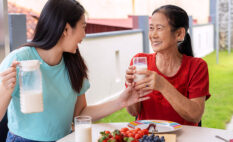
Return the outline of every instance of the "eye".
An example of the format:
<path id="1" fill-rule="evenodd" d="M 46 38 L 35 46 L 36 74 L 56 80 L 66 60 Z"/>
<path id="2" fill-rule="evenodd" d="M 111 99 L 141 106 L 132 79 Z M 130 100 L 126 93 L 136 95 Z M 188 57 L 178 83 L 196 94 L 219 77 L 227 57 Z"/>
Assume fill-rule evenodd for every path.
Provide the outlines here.
<path id="1" fill-rule="evenodd" d="M 160 25 L 158 28 L 157 26 L 157 30 L 163 30 L 163 29 Z"/>
<path id="2" fill-rule="evenodd" d="M 151 26 L 150 25 L 149 30 L 154 30 L 154 28 L 155 27 Z"/>

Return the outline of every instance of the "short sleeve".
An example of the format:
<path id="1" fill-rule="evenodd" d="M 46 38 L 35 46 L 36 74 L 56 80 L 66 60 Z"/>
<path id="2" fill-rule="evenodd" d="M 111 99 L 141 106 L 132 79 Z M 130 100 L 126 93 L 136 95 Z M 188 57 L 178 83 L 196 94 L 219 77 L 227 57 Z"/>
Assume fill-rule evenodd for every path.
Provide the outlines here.
<path id="1" fill-rule="evenodd" d="M 79 94 L 78 92 L 78 96 L 82 95 L 83 94 L 90 88 L 90 84 L 88 79 L 84 79 L 82 88 L 80 92 Z"/>
<path id="2" fill-rule="evenodd" d="M 199 97 L 206 96 L 206 100 L 210 97 L 209 88 L 209 77 L 208 68 L 206 62 L 204 60 L 200 59 L 201 62 L 197 63 L 200 65 L 196 66 L 196 70 L 195 70 L 193 75 L 190 81 L 190 86 L 189 84 L 188 91 L 189 97 L 190 99 Z"/>
<path id="3" fill-rule="evenodd" d="M 3 72 L 10 67 L 13 61 L 15 60 L 17 61 L 18 59 L 15 53 L 16 52 L 11 52 L 7 57 L 6 56 L 2 62 L 1 61 L 0 68 L 0 72 Z M 16 92 L 19 92 L 19 81 L 18 76 L 19 70 L 17 67 L 17 79 L 16 84 L 14 90 L 12 94 L 12 96 L 14 96 L 18 93 Z M 1 77 L 0 79 L 0 84 L 1 82 Z"/>

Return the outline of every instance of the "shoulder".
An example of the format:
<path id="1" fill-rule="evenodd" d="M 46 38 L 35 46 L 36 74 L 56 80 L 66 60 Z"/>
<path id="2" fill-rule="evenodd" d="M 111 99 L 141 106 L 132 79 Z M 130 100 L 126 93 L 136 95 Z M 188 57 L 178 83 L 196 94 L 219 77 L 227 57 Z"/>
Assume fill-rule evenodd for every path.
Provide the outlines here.
<path id="1" fill-rule="evenodd" d="M 30 57 L 31 56 L 33 51 L 33 47 L 32 47 L 24 46 L 26 47 L 22 47 L 12 52 L 14 53 L 12 54 L 16 54 L 17 58 L 20 60 L 26 59 Z"/>
<path id="2" fill-rule="evenodd" d="M 207 68 L 207 64 L 206 61 L 201 58 L 193 57 L 184 55 L 184 60 L 187 62 L 185 63 L 189 65 L 193 68 L 201 68 L 199 67 L 204 68 L 202 67 Z"/>
<path id="3" fill-rule="evenodd" d="M 18 49 L 17 49 L 9 53 L 4 59 L 1 63 L 0 67 L 0 71 L 1 70 L 8 68 L 14 60 L 19 61 L 22 59 L 20 58 L 22 55 L 23 54 L 27 54 L 26 50 L 29 50 L 23 47 Z"/>

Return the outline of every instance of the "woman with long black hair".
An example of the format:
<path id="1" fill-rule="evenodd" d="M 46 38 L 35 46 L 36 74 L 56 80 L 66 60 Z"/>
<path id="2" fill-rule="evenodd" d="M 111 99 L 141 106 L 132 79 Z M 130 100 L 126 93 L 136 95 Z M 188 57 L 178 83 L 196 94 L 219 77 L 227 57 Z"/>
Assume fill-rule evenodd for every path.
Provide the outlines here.
<path id="1" fill-rule="evenodd" d="M 135 95 L 132 95 L 133 90 L 131 88 L 127 89 L 116 99 L 100 104 L 91 106 L 87 106 L 85 95 L 86 90 L 90 87 L 87 74 L 87 68 L 77 46 L 85 36 L 85 29 L 86 25 L 85 18 L 85 11 L 82 5 L 78 2 L 74 0 L 49 0 L 44 7 L 41 13 L 35 32 L 34 38 L 22 47 L 9 54 L 0 65 L 0 121 L 7 110 L 8 114 L 8 123 L 9 131 L 7 139 L 7 142 L 11 142 L 15 141 L 20 142 L 49 141 L 55 141 L 70 133 L 73 117 L 83 115 L 90 115 L 94 121 L 104 117 L 116 111 L 134 103 L 148 99 L 148 97 L 143 97 L 143 94 L 133 93 Z M 20 63 L 17 61 L 22 61 L 24 60 L 39 60 L 41 64 L 40 68 L 42 73 L 42 80 L 44 111 L 39 113 L 29 114 L 23 114 L 20 110 L 20 98 L 18 75 L 18 69 L 15 67 Z"/>
<path id="2" fill-rule="evenodd" d="M 210 97 L 209 90 L 208 68 L 206 62 L 199 58 L 194 58 L 193 55 L 190 36 L 188 32 L 189 26 L 189 19 L 187 13 L 180 7 L 172 5 L 166 5 L 157 9 L 152 13 L 151 22 L 149 28 L 149 37 L 152 49 L 156 53 L 148 54 L 140 53 L 134 56 L 137 57 L 143 56 L 147 57 L 147 62 L 148 70 L 140 71 L 135 71 L 135 67 L 131 65 L 126 72 L 126 84 L 135 87 L 136 90 L 145 91 L 152 91 L 148 94 L 149 100 L 132 105 L 127 108 L 129 113 L 134 116 L 137 116 L 137 119 L 148 119 L 167 120 L 177 122 L 186 125 L 198 125 L 198 123 L 201 119 L 205 106 L 205 101 Z M 135 77 L 135 72 L 139 74 L 143 74 L 147 77 L 135 83 L 133 81 Z"/>

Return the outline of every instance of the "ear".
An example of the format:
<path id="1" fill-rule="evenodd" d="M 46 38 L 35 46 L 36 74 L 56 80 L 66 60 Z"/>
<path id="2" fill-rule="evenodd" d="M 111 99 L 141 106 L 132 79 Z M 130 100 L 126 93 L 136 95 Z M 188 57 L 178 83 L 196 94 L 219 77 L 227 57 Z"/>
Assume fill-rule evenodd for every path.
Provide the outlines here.
<path id="1" fill-rule="evenodd" d="M 69 35 L 70 35 L 72 27 L 71 29 L 71 26 L 67 23 L 63 32 L 63 36 L 65 36 L 65 37 Z"/>
<path id="2" fill-rule="evenodd" d="M 186 34 L 185 28 L 179 28 L 176 32 L 176 38 L 177 42 L 183 41 Z"/>

